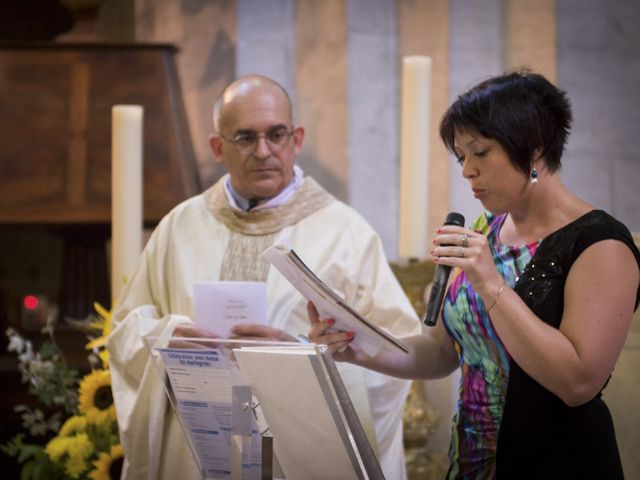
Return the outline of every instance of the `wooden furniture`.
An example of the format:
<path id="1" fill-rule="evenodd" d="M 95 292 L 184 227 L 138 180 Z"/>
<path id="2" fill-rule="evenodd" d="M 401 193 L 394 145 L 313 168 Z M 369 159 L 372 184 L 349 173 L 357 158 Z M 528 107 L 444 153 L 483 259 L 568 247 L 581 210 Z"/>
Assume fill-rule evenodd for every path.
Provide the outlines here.
<path id="1" fill-rule="evenodd" d="M 0 44 L 0 260 L 0 381 L 5 390 L 0 403 L 0 444 L 22 430 L 20 417 L 12 410 L 16 404 L 34 402 L 20 381 L 15 354 L 6 351 L 5 329 L 14 327 L 37 345 L 46 337 L 39 332 L 43 325 L 41 316 L 26 312 L 22 300 L 28 294 L 38 295 L 60 311 L 56 338 L 71 367 L 88 369 L 85 335 L 64 322 L 64 316 L 80 319 L 94 312 L 92 304 L 96 300 L 109 309 L 110 303 L 107 252 L 111 215 L 111 109 L 114 104 L 136 104 L 144 106 L 144 219 L 146 226 L 152 227 L 175 205 L 201 190 L 174 61 L 177 50 L 168 45 L 78 44 Z M 18 468 L 14 459 L 0 454 L 0 467 L 7 477 L 18 478 Z"/>
<path id="2" fill-rule="evenodd" d="M 174 60 L 176 49 L 170 45 L 71 43 L 31 43 L 27 44 L 0 44 L 0 157 L 0 282 L 5 287 L 0 299 L 7 307 L 0 315 L 0 327 L 7 323 L 20 327 L 21 321 L 12 312 L 19 311 L 22 295 L 43 294 L 60 307 L 60 315 L 81 318 L 93 312 L 92 303 L 97 300 L 107 307 L 110 303 L 107 253 L 111 216 L 111 108 L 117 104 L 138 104 L 144 107 L 143 182 L 143 215 L 146 226 L 153 226 L 175 205 L 201 190 Z M 28 253 L 30 242 L 42 245 L 52 258 L 24 257 L 21 265 L 13 265 L 15 244 L 24 244 Z"/>
<path id="3" fill-rule="evenodd" d="M 111 222 L 111 107 L 115 104 L 138 104 L 144 106 L 144 222 L 157 222 L 172 206 L 201 190 L 174 61 L 175 48 L 167 45 L 80 44 L 0 45 L 0 136 L 3 146 L 0 152 L 0 223 L 45 224 Z"/>

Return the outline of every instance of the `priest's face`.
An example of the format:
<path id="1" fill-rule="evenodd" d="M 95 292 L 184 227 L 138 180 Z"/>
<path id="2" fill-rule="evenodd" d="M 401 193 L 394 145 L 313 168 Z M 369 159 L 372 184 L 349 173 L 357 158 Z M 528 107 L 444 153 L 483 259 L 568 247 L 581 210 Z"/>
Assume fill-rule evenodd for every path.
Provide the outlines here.
<path id="1" fill-rule="evenodd" d="M 223 104 L 218 134 L 210 137 L 211 148 L 217 161 L 225 166 L 230 175 L 233 189 L 245 198 L 259 200 L 273 197 L 280 193 L 293 179 L 295 159 L 301 148 L 304 132 L 302 128 L 293 128 L 291 118 L 291 109 L 287 98 L 279 89 L 249 85 L 237 88 L 230 93 L 230 98 Z"/>

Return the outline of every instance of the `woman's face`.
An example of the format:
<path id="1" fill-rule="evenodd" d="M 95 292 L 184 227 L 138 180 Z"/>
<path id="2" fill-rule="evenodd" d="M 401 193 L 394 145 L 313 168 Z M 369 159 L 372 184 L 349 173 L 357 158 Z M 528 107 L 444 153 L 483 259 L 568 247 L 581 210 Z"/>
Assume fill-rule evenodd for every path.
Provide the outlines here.
<path id="1" fill-rule="evenodd" d="M 469 181 L 474 197 L 480 200 L 485 209 L 495 214 L 505 213 L 515 208 L 522 199 L 529 186 L 529 178 L 512 164 L 503 148 L 496 140 L 487 138 L 472 131 L 470 132 L 456 132 L 454 145 L 455 153 L 462 168 L 463 177 Z"/>

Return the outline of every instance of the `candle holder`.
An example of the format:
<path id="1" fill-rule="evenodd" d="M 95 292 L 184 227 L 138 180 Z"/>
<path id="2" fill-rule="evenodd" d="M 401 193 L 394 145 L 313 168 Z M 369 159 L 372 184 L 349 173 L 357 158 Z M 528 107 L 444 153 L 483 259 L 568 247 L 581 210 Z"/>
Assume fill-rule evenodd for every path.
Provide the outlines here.
<path id="1" fill-rule="evenodd" d="M 404 430 L 403 439 L 405 450 L 405 458 L 408 480 L 435 480 L 444 478 L 446 470 L 446 461 L 443 462 L 438 453 L 427 450 L 430 438 L 435 433 L 439 423 L 440 417 L 428 403 L 426 396 L 425 385 L 423 381 L 413 381 L 408 395 L 403 413 L 403 422 Z"/>
<path id="2" fill-rule="evenodd" d="M 435 268 L 435 264 L 431 261 L 411 257 L 390 263 L 391 268 L 396 277 L 415 310 L 417 314 L 421 317 L 426 313 L 426 298 L 427 288 L 432 281 Z"/>
<path id="3" fill-rule="evenodd" d="M 424 381 L 413 381 L 405 405 L 403 414 L 405 458 L 409 480 L 419 480 L 443 478 L 446 461 L 438 458 L 436 453 L 427 451 L 429 439 L 435 432 L 439 421 L 439 417 L 428 403 L 426 395 L 425 385 Z M 435 264 L 431 261 L 410 257 L 389 264 L 418 316 L 422 318 L 426 311 L 426 301 L 430 284 L 435 270 Z"/>

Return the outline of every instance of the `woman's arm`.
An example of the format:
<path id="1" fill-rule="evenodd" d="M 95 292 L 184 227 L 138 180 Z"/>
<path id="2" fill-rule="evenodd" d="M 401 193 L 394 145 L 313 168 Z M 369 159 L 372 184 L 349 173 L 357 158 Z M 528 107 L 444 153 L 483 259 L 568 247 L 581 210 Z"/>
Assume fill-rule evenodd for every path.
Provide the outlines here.
<path id="1" fill-rule="evenodd" d="M 356 364 L 375 371 L 400 378 L 425 379 L 441 378 L 451 373 L 458 365 L 458 356 L 448 335 L 441 321 L 434 327 L 422 334 L 401 338 L 410 349 L 410 353 L 390 352 L 384 351 L 372 357 L 350 343 L 354 340 L 353 332 L 345 332 L 325 333 L 333 324 L 333 319 L 321 319 L 313 304 L 308 302 L 308 314 L 311 325 L 308 337 L 315 343 L 327 345 L 337 361 L 343 361 Z"/>
<path id="2" fill-rule="evenodd" d="M 627 336 L 634 309 L 640 274 L 634 255 L 624 243 L 614 240 L 606 240 L 595 243 L 585 250 L 573 264 L 567 278 L 564 293 L 564 311 L 559 329 L 553 328 L 540 320 L 513 290 L 505 288 L 491 310 L 491 318 L 495 328 L 510 354 L 523 370 L 543 386 L 558 396 L 570 406 L 577 406 L 590 400 L 600 391 L 613 369 Z M 491 304 L 498 294 L 500 282 L 484 282 L 478 292 L 487 306 Z"/>

